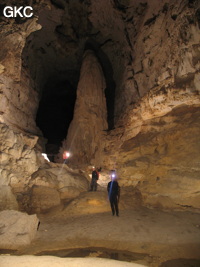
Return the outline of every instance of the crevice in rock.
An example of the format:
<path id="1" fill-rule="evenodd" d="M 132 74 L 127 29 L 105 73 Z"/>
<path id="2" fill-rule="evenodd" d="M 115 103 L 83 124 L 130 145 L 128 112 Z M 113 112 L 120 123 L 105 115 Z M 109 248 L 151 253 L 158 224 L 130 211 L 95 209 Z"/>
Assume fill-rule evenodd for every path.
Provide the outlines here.
<path id="1" fill-rule="evenodd" d="M 124 29 L 125 33 L 126 39 L 131 49 L 132 51 L 133 49 L 133 48 L 129 35 L 127 28 Z"/>
<path id="2" fill-rule="evenodd" d="M 115 8 L 123 12 L 126 12 L 126 10 L 128 7 L 122 4 L 121 4 L 119 0 L 114 0 L 114 2 Z"/>
<path id="3" fill-rule="evenodd" d="M 134 86 L 137 92 L 139 97 L 141 97 L 138 85 L 136 80 L 134 79 L 133 78 L 134 84 Z"/>
<path id="4" fill-rule="evenodd" d="M 51 0 L 52 4 L 53 4 L 59 8 L 64 9 L 65 9 L 66 5 L 66 2 L 63 0 Z"/>
<path id="5" fill-rule="evenodd" d="M 151 18 L 150 18 L 147 20 L 146 21 L 144 24 L 144 26 L 150 25 L 154 23 L 155 23 L 156 19 L 157 19 L 158 15 L 155 15 Z"/>

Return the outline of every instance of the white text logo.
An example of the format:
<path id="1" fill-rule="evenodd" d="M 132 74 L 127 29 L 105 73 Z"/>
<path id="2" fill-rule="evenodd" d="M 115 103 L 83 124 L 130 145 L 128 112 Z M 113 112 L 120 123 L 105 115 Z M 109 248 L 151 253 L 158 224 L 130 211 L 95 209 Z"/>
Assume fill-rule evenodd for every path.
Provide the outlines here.
<path id="1" fill-rule="evenodd" d="M 17 17 L 17 16 L 30 18 L 31 17 L 33 16 L 33 8 L 30 6 L 22 7 L 24 6 L 19 7 L 19 8 L 15 6 L 16 7 L 6 6 L 3 11 L 4 16 L 8 18 L 11 17 Z"/>

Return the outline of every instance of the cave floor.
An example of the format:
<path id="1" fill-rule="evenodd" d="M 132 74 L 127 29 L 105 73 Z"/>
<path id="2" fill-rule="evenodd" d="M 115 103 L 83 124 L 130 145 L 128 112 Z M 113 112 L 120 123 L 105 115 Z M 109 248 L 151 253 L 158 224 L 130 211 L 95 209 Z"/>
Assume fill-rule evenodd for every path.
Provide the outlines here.
<path id="1" fill-rule="evenodd" d="M 35 239 L 28 247 L 19 249 L 15 254 L 20 255 L 51 255 L 63 257 L 74 256 L 84 256 L 88 248 L 88 256 L 99 257 L 104 254 L 102 257 L 109 257 L 109 255 L 119 260 L 125 260 L 154 267 L 161 266 L 200 266 L 200 214 L 183 211 L 176 211 L 166 212 L 155 209 L 149 209 L 142 207 L 125 209 L 121 210 L 119 217 L 112 216 L 110 212 L 106 212 L 74 215 L 63 212 L 63 207 L 58 207 L 48 213 L 38 215 L 40 221 L 40 225 Z"/>

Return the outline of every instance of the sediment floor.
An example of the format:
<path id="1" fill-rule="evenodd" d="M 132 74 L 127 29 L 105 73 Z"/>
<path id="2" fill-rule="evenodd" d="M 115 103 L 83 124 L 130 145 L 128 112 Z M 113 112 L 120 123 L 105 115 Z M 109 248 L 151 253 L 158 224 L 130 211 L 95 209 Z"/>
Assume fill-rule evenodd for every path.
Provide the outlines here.
<path id="1" fill-rule="evenodd" d="M 39 215 L 40 221 L 40 225 L 35 239 L 27 248 L 21 248 L 12 254 L 19 255 L 50 255 L 62 257 L 75 257 L 79 256 L 111 258 L 111 259 L 127 261 L 153 267 L 162 266 L 200 266 L 200 214 L 183 211 L 166 212 L 142 207 L 125 209 L 121 210 L 119 217 L 112 216 L 110 211 L 95 213 L 95 208 L 90 214 L 70 214 L 65 207 L 59 207 L 48 213 Z"/>

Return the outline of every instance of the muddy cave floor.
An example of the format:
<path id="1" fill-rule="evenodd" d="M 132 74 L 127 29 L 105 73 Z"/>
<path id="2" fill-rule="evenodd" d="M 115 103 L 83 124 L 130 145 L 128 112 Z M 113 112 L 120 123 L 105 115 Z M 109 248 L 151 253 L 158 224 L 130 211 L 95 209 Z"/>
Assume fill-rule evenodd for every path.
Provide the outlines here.
<path id="1" fill-rule="evenodd" d="M 57 207 L 47 213 L 38 215 L 40 220 L 40 224 L 35 238 L 29 246 L 10 253 L 12 255 L 50 255 L 60 257 L 93 257 L 108 258 L 121 261 L 127 261 L 154 267 L 161 266 L 167 266 L 171 267 L 176 266 L 200 266 L 200 214 L 183 211 L 163 211 L 156 209 L 150 209 L 140 206 L 136 207 L 121 208 L 119 217 L 111 215 L 108 202 L 108 211 L 95 213 L 95 207 L 89 212 L 84 213 L 84 205 L 77 213 L 71 212 L 63 206 Z M 86 192 L 85 197 L 96 200 L 105 196 L 105 192 Z"/>

